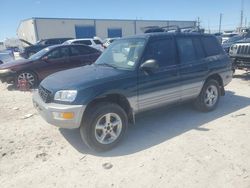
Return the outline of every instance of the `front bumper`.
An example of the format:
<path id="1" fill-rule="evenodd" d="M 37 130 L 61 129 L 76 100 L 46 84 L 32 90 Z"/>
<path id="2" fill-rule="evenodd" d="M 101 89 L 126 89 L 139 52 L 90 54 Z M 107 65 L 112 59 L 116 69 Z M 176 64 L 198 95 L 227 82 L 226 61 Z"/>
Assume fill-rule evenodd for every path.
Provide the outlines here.
<path id="1" fill-rule="evenodd" d="M 44 103 L 40 97 L 38 93 L 38 91 L 35 91 L 33 95 L 33 102 L 34 106 L 38 111 L 39 113 L 43 118 L 48 123 L 61 128 L 71 129 L 75 129 L 80 127 L 82 119 L 83 114 L 85 109 L 85 106 L 83 105 L 68 105 L 52 103 Z M 63 119 L 55 117 L 54 113 L 67 113 L 70 112 L 74 114 L 74 117 L 71 119 Z"/>

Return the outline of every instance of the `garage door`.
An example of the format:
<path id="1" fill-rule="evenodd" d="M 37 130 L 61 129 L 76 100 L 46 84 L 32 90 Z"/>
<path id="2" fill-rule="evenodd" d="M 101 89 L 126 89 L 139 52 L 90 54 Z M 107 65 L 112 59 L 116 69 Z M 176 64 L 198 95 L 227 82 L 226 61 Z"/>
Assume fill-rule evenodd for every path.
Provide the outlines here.
<path id="1" fill-rule="evenodd" d="M 108 38 L 122 37 L 122 29 L 120 28 L 109 28 L 108 31 Z"/>
<path id="2" fill-rule="evenodd" d="M 75 26 L 75 30 L 76 38 L 94 38 L 92 37 L 96 36 L 96 34 L 95 27 L 93 26 Z"/>

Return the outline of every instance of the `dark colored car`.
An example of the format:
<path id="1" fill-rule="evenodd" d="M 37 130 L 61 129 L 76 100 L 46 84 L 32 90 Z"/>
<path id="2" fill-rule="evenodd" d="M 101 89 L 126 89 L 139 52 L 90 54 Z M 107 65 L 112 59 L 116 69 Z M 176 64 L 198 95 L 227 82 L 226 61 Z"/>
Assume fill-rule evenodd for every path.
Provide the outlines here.
<path id="1" fill-rule="evenodd" d="M 30 85 L 30 87 L 37 86 L 39 82 L 49 75 L 58 71 L 86 65 L 91 64 L 100 56 L 101 52 L 95 49 L 88 46 L 82 45 L 56 45 L 45 48 L 37 53 L 33 55 L 28 59 L 24 59 L 18 60 L 0 65 L 0 80 L 3 82 L 13 83 L 14 82 L 17 87 L 18 81 L 24 79 L 28 81 Z"/>
<path id="2" fill-rule="evenodd" d="M 129 122 L 135 122 L 135 114 L 139 113 L 146 110 L 189 100 L 193 101 L 196 108 L 202 111 L 212 111 L 217 107 L 220 97 L 225 95 L 224 86 L 228 84 L 232 78 L 232 66 L 229 58 L 222 48 L 215 36 L 206 34 L 184 33 L 180 32 L 170 33 L 161 32 L 163 33 L 152 33 L 125 38 L 114 41 L 93 65 L 86 66 L 82 68 L 77 68 L 57 73 L 48 77 L 41 82 L 38 92 L 34 92 L 33 99 L 34 105 L 38 110 L 42 117 L 49 123 L 62 128 L 73 129 L 80 127 L 81 136 L 86 145 L 95 150 L 100 151 L 111 149 L 121 140 L 125 133 Z"/>
<path id="3" fill-rule="evenodd" d="M 20 39 L 20 40 L 28 45 L 28 47 L 24 47 L 20 52 L 20 56 L 27 59 L 28 58 L 32 55 L 36 53 L 46 47 L 54 45 L 61 44 L 68 40 L 73 39 L 71 38 L 52 38 L 50 39 L 45 39 L 41 40 L 34 44 L 32 44 L 22 39 Z"/>

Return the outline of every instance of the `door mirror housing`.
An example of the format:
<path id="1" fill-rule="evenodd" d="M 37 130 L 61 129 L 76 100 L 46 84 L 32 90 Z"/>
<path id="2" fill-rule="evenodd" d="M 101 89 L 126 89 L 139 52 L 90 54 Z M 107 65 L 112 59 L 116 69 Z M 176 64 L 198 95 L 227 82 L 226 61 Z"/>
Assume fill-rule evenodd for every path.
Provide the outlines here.
<path id="1" fill-rule="evenodd" d="M 143 63 L 141 64 L 140 69 L 148 73 L 153 72 L 153 71 L 158 69 L 159 67 L 159 65 L 155 59 L 151 59 L 147 60 Z"/>

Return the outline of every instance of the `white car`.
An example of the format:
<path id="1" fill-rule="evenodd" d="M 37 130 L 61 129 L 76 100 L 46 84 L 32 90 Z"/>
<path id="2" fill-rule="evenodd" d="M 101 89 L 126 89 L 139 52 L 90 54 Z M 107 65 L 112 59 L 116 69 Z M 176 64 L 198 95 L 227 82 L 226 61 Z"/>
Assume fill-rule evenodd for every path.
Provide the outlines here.
<path id="1" fill-rule="evenodd" d="M 105 49 L 106 48 L 114 41 L 120 38 L 108 38 L 104 41 L 103 45 Z"/>
<path id="2" fill-rule="evenodd" d="M 82 44 L 90 46 L 101 51 L 104 51 L 104 47 L 101 41 L 102 40 L 89 38 L 85 38 L 83 39 L 72 39 L 65 42 L 62 44 Z"/>

